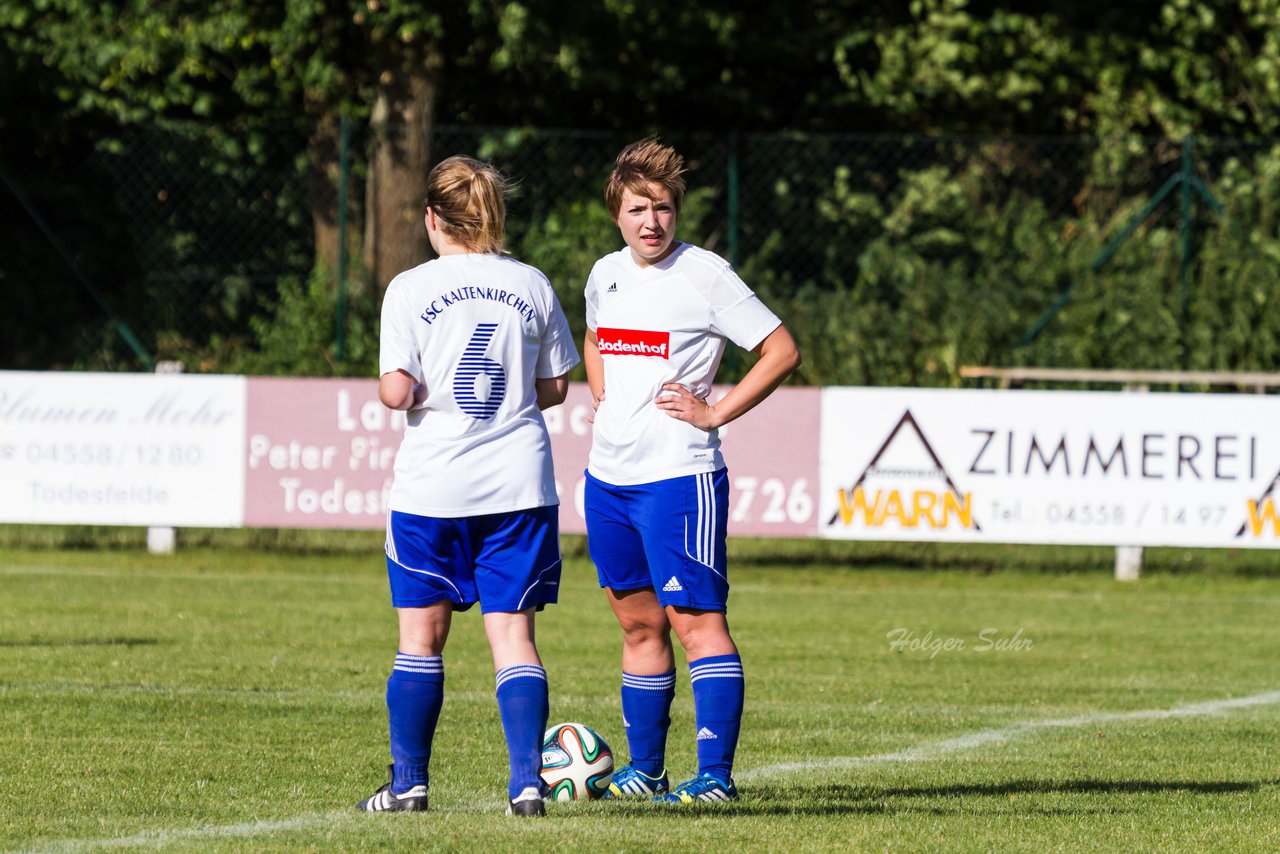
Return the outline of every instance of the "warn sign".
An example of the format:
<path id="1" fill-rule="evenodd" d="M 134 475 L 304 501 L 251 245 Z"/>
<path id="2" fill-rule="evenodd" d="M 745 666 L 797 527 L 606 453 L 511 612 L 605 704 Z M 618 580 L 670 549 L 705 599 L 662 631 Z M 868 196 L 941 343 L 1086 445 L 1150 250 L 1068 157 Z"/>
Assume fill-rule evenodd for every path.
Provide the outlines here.
<path id="1" fill-rule="evenodd" d="M 669 359 L 669 332 L 661 332 L 641 330 L 614 329 L 601 327 L 597 329 L 597 346 L 601 355 L 630 355 L 654 357 Z"/>

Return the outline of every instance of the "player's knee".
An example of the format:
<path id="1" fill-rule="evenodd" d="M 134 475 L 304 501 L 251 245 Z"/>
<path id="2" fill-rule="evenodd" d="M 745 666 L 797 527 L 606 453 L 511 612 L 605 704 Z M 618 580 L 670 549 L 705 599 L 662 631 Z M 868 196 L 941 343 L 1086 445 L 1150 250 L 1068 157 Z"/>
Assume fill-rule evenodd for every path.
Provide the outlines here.
<path id="1" fill-rule="evenodd" d="M 670 648 L 670 628 L 666 623 L 649 620 L 630 620 L 622 623 L 622 629 L 624 644 L 631 649 L 658 650 Z"/>
<path id="2" fill-rule="evenodd" d="M 708 656 L 732 654 L 736 654 L 737 650 L 724 621 L 715 621 L 707 620 L 680 626 L 677 631 L 677 636 L 686 653 L 687 658 L 692 661 Z"/>

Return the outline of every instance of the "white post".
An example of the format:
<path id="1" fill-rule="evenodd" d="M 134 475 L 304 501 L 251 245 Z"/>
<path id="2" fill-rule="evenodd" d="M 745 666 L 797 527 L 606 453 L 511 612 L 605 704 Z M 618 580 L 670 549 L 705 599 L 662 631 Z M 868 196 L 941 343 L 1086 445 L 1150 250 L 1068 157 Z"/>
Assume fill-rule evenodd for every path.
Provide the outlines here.
<path id="1" fill-rule="evenodd" d="M 1140 576 L 1143 560 L 1143 546 L 1116 546 L 1115 581 L 1137 581 Z M 1144 383 L 1126 383 L 1123 387 L 1124 392 L 1148 392 L 1149 386 Z"/>
<path id="2" fill-rule="evenodd" d="M 1143 546 L 1116 546 L 1115 580 L 1120 581 L 1137 581 L 1140 575 L 1143 559 Z"/>
<path id="3" fill-rule="evenodd" d="M 172 527 L 148 527 L 147 542 L 148 551 L 153 554 L 173 554 L 176 547 L 176 530 Z M 184 369 L 183 363 L 176 361 L 157 361 L 154 372 L 161 374 L 182 373 Z"/>

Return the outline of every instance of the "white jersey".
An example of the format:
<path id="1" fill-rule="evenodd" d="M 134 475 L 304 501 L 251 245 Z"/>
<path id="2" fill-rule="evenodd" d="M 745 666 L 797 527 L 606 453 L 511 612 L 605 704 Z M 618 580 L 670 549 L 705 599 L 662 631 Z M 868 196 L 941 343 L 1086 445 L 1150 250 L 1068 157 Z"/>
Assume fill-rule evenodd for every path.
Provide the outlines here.
<path id="1" fill-rule="evenodd" d="M 595 416 L 593 439 L 588 468 L 592 476 L 615 485 L 629 485 L 718 470 L 724 467 L 717 430 L 706 431 L 671 417 L 655 405 L 663 383 L 680 383 L 700 398 L 708 395 L 728 340 L 751 351 L 782 323 L 743 282 L 724 259 L 707 250 L 681 243 L 661 262 L 647 267 L 637 266 L 627 246 L 598 260 L 586 285 L 586 325 L 595 332 L 604 368 L 604 398 Z"/>
<path id="2" fill-rule="evenodd" d="M 534 268 L 507 257 L 491 254 L 445 255 L 398 275 L 388 286 L 382 307 L 380 374 L 403 370 L 427 387 L 426 401 L 408 413 L 406 430 L 396 460 L 388 508 L 417 515 L 450 518 L 507 512 L 557 504 L 549 436 L 536 402 L 535 379 L 563 376 L 580 361 L 565 316 L 546 277 Z"/>

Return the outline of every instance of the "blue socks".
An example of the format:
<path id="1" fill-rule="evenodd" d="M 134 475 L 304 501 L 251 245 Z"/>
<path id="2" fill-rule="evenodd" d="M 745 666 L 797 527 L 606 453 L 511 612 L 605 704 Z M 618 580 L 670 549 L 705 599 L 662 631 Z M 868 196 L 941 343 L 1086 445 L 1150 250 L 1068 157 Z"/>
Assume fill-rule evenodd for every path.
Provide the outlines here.
<path id="1" fill-rule="evenodd" d="M 497 701 L 508 748 L 510 767 L 509 798 L 514 798 L 529 786 L 541 788 L 541 746 L 547 724 L 549 711 L 548 684 L 544 668 L 534 664 L 522 664 L 503 668 L 496 673 Z"/>
<path id="2" fill-rule="evenodd" d="M 744 703 L 744 677 L 740 656 L 735 654 L 704 657 L 689 664 L 695 708 L 699 773 L 708 773 L 725 782 L 730 782 L 734 756 L 739 735 Z"/>
<path id="3" fill-rule="evenodd" d="M 397 652 L 392 673 L 387 682 L 386 697 L 389 718 L 390 744 L 393 766 L 392 793 L 401 794 L 418 785 L 427 785 L 432 740 L 443 702 L 444 668 L 441 656 L 415 656 Z"/>
<path id="4" fill-rule="evenodd" d="M 628 744 L 631 765 L 647 776 L 654 777 L 661 775 L 665 768 L 665 748 L 670 722 L 670 710 L 675 691 L 676 672 L 672 670 L 664 674 L 649 676 L 622 673 L 621 699 L 623 718 Z"/>

